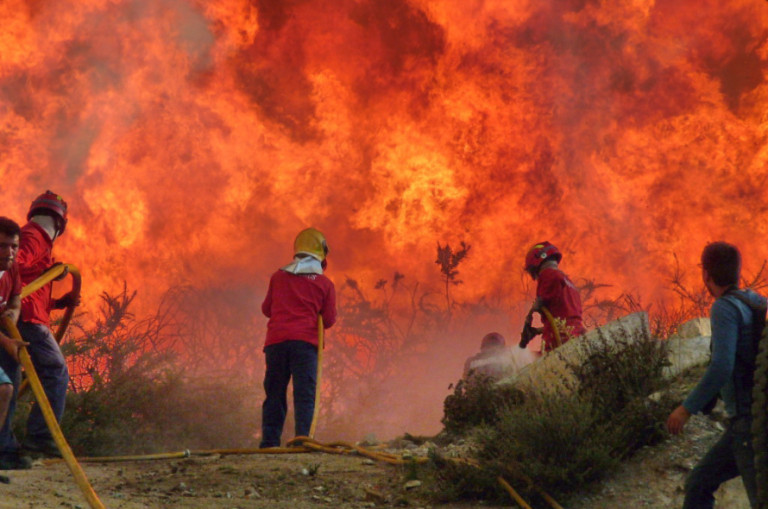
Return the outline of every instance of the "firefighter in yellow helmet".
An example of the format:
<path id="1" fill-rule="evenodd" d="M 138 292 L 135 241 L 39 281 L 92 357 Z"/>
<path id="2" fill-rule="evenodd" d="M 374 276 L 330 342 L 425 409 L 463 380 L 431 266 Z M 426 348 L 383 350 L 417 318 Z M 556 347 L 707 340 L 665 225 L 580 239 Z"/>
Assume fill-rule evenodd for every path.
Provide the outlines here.
<path id="1" fill-rule="evenodd" d="M 264 349 L 266 360 L 264 387 L 266 395 L 262 411 L 262 429 L 261 448 L 279 447 L 287 409 L 286 393 L 289 381 L 293 378 L 293 393 L 296 436 L 309 436 L 313 416 L 317 377 L 318 341 L 317 329 L 318 315 L 322 316 L 325 328 L 331 327 L 336 320 L 335 286 L 323 273 L 327 265 L 328 245 L 322 233 L 312 227 L 299 232 L 294 242 L 294 257 L 292 262 L 272 274 L 266 297 L 262 305 L 262 312 L 269 318 Z"/>

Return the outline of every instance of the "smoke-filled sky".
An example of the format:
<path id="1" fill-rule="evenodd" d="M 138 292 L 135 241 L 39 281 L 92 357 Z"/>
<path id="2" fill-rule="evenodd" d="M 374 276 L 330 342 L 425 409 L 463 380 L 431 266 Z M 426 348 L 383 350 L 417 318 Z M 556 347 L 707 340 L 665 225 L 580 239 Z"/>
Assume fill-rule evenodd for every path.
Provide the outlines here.
<path id="1" fill-rule="evenodd" d="M 526 247 L 547 238 L 565 251 L 564 269 L 575 277 L 613 285 L 614 292 L 633 291 L 649 302 L 662 297 L 676 256 L 684 266 L 695 264 L 704 243 L 725 238 L 744 247 L 746 269 L 755 271 L 768 256 L 767 145 L 768 4 L 762 0 L 601 1 L 573 0 L 10 0 L 0 3 L 0 165 L 4 207 L 1 213 L 23 221 L 30 199 L 50 187 L 70 203 L 70 224 L 57 249 L 59 258 L 82 267 L 86 301 L 127 281 L 150 310 L 167 288 L 186 282 L 200 288 L 252 288 L 255 315 L 270 273 L 290 258 L 293 236 L 310 224 L 326 232 L 331 248 L 329 276 L 340 284 L 346 276 L 371 283 L 398 270 L 413 280 L 436 280 L 436 242 L 473 245 L 455 295 L 467 303 L 498 292 L 523 295 L 521 269 Z"/>

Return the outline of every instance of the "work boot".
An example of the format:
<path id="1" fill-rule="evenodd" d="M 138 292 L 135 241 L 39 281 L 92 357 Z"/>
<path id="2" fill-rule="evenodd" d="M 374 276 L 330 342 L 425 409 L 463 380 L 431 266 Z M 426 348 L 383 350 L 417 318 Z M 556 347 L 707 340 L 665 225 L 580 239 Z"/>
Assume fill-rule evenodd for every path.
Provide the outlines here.
<path id="1" fill-rule="evenodd" d="M 27 456 L 20 455 L 17 451 L 16 453 L 4 453 L 0 454 L 0 470 L 19 470 L 30 469 L 32 466 L 32 460 Z"/>
<path id="2" fill-rule="evenodd" d="M 37 456 L 41 455 L 49 457 L 62 458 L 62 455 L 53 439 L 37 439 L 25 438 L 22 444 L 22 449 Z"/>

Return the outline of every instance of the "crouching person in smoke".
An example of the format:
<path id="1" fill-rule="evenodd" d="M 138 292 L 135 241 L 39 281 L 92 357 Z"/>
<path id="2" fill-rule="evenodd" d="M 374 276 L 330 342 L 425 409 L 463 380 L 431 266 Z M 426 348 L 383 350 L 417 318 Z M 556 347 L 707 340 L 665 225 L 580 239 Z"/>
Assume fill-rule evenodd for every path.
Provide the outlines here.
<path id="1" fill-rule="evenodd" d="M 712 334 L 710 365 L 697 385 L 684 401 L 668 417 L 667 428 L 670 433 L 679 435 L 692 414 L 711 409 L 718 396 L 722 398 L 729 421 L 725 431 L 719 440 L 693 469 L 686 481 L 684 509 L 704 509 L 714 507 L 714 494 L 721 484 L 730 479 L 741 476 L 752 507 L 757 508 L 757 484 L 751 430 L 752 414 L 751 410 L 757 342 L 755 336 L 761 334 L 766 312 L 766 299 L 750 290 L 739 290 L 741 255 L 737 247 L 723 242 L 714 242 L 706 246 L 701 256 L 702 277 L 707 290 L 715 299 L 710 312 Z"/>
<path id="2" fill-rule="evenodd" d="M 463 378 L 467 378 L 472 375 L 479 375 L 498 380 L 514 372 L 518 367 L 511 351 L 506 346 L 505 338 L 500 334 L 496 332 L 486 334 L 482 339 L 480 352 L 466 360 L 464 368 Z"/>
<path id="3" fill-rule="evenodd" d="M 527 316 L 521 337 L 520 348 L 526 348 L 528 344 L 535 336 L 542 334 L 541 348 L 534 352 L 540 355 L 553 350 L 574 337 L 582 335 L 586 330 L 583 325 L 581 300 L 578 290 L 567 275 L 558 266 L 563 257 L 557 247 L 546 241 L 535 245 L 528 251 L 525 261 L 525 270 L 537 283 L 536 298 Z M 543 328 L 532 327 L 533 313 L 542 313 Z M 556 330 L 544 314 L 545 307 L 554 318 Z"/>
<path id="4" fill-rule="evenodd" d="M 322 317 L 325 329 L 331 327 L 336 322 L 335 286 L 323 273 L 327 265 L 328 246 L 322 233 L 312 227 L 299 233 L 294 242 L 294 257 L 293 262 L 272 274 L 266 297 L 262 305 L 262 312 L 269 318 L 264 349 L 266 360 L 266 370 L 264 384 L 266 395 L 262 410 L 262 431 L 261 448 L 279 447 L 287 409 L 287 388 L 289 381 L 293 379 L 293 390 L 295 429 L 295 436 L 309 436 L 314 410 L 317 376 L 318 348 L 318 316 Z"/>

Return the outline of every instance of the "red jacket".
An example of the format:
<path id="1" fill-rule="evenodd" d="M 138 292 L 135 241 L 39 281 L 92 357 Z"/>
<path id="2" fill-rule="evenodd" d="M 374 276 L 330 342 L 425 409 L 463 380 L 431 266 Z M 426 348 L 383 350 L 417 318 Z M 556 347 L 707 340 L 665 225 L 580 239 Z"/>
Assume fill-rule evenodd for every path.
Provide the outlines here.
<path id="1" fill-rule="evenodd" d="M 308 342 L 314 345 L 318 344 L 317 316 L 322 315 L 325 328 L 330 328 L 336 321 L 335 286 L 326 276 L 315 274 L 294 274 L 279 270 L 272 275 L 268 291 L 262 306 L 262 312 L 269 317 L 265 347 L 288 340 L 299 340 Z"/>
<path id="2" fill-rule="evenodd" d="M 538 276 L 537 297 L 541 298 L 544 306 L 548 309 L 555 318 L 564 319 L 569 332 L 571 336 L 578 336 L 584 333 L 585 329 L 582 322 L 582 309 L 580 297 L 577 289 L 565 273 L 558 269 L 548 267 L 541 270 Z M 543 350 L 550 351 L 558 346 L 551 326 L 548 320 L 543 319 Z M 563 343 L 568 340 L 568 336 L 561 333 L 561 339 Z"/>
<path id="3" fill-rule="evenodd" d="M 21 280 L 24 285 L 28 284 L 39 277 L 44 271 L 52 265 L 54 260 L 52 256 L 53 243 L 51 239 L 41 226 L 33 222 L 29 222 L 21 228 L 20 244 L 17 259 L 20 271 Z M 21 315 L 21 321 L 48 325 L 50 320 L 49 314 L 52 307 L 52 283 L 49 283 L 22 300 Z"/>
<path id="4" fill-rule="evenodd" d="M 20 294 L 22 286 L 18 270 L 18 266 L 15 262 L 9 270 L 3 272 L 0 278 L 0 313 L 6 310 L 9 301 L 14 297 Z"/>

